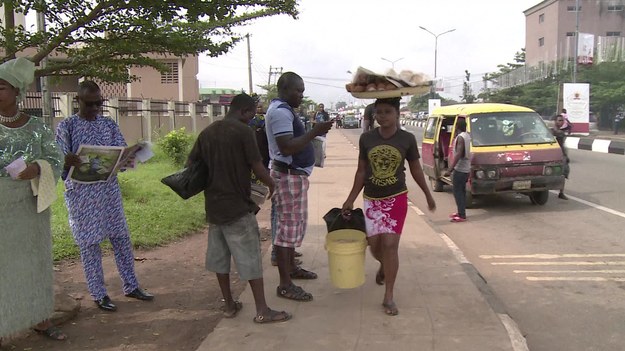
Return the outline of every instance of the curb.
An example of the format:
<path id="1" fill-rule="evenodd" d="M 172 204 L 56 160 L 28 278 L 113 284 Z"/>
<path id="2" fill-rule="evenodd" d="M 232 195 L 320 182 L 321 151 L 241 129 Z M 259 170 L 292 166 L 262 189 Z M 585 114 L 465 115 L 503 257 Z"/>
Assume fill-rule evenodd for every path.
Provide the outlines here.
<path id="1" fill-rule="evenodd" d="M 619 141 L 603 139 L 599 139 L 576 137 L 570 137 L 570 136 L 565 139 L 565 147 L 572 149 L 577 149 L 591 151 L 596 152 L 616 154 L 625 155 L 625 141 Z"/>

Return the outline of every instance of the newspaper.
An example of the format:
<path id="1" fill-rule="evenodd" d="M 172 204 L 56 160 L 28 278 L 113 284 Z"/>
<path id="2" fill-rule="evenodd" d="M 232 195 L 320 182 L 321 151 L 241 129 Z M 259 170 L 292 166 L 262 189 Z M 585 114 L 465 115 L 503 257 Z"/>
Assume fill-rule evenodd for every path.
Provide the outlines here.
<path id="1" fill-rule="evenodd" d="M 77 154 L 81 162 L 80 166 L 72 166 L 69 171 L 68 178 L 75 182 L 85 184 L 109 181 L 120 169 L 131 169 L 135 168 L 135 158 L 143 162 L 147 161 L 153 154 L 149 144 L 145 143 L 139 143 L 126 148 L 119 146 L 107 146 L 89 145 L 81 144 L 78 149 Z"/>

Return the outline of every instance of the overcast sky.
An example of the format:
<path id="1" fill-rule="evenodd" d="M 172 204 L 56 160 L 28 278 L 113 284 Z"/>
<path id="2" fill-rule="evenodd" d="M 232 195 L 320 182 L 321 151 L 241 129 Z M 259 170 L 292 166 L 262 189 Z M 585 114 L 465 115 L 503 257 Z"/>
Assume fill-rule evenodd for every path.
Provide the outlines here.
<path id="1" fill-rule="evenodd" d="M 424 27 L 436 34 L 455 28 L 455 31 L 439 36 L 437 75 L 453 87 L 446 90 L 453 95 L 454 86 L 461 89 L 465 68 L 472 74 L 471 80 L 479 81 L 484 73 L 497 71 L 497 65 L 511 62 L 515 53 L 525 46 L 525 19 L 523 11 L 542 1 L 538 0 L 300 0 L 299 5 L 300 14 L 297 20 L 284 16 L 261 19 L 248 26 L 239 28 L 239 33 L 251 33 L 252 66 L 254 91 L 260 93 L 264 91 L 256 86 L 268 84 L 269 67 L 282 67 L 284 71 L 293 71 L 304 77 L 306 88 L 305 95 L 328 106 L 338 101 L 357 102 L 343 87 L 351 78 L 347 71 L 354 71 L 360 66 L 382 73 L 392 67 L 391 63 L 381 59 L 398 60 L 395 64 L 396 72 L 405 69 L 434 76 L 434 36 L 418 27 Z M 201 56 L 198 79 L 201 87 L 235 88 L 248 90 L 247 57 L 247 44 L 243 41 L 228 54 L 215 58 Z"/>

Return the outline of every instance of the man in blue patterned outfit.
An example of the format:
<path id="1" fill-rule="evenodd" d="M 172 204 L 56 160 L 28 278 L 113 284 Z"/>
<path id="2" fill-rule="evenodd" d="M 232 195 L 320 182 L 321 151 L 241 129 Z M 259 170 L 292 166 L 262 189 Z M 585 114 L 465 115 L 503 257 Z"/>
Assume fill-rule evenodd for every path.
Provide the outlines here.
<path id="1" fill-rule="evenodd" d="M 78 88 L 79 113 L 61 121 L 57 129 L 56 140 L 65 156 L 63 177 L 65 186 L 65 199 L 68 210 L 70 229 L 79 248 L 89 292 L 99 308 L 108 311 L 116 311 L 116 307 L 108 296 L 105 285 L 100 244 L 103 240 L 110 239 L 118 270 L 123 283 L 123 291 L 126 296 L 147 301 L 152 300 L 154 296 L 140 289 L 134 270 L 134 255 L 122 203 L 121 192 L 116 175 L 105 182 L 89 183 L 85 184 L 75 182 L 67 177 L 68 170 L 73 166 L 80 166 L 80 160 L 76 154 L 80 145 L 127 146 L 118 125 L 112 120 L 101 115 L 100 110 L 103 104 L 103 99 L 98 85 L 92 81 L 83 81 Z"/>

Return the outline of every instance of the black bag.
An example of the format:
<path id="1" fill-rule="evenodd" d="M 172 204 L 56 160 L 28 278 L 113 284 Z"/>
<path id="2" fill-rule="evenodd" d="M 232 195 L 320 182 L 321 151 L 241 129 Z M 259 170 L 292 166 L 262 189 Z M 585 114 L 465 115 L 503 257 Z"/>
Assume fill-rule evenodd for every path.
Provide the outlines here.
<path id="1" fill-rule="evenodd" d="M 168 186 L 182 198 L 185 200 L 196 195 L 205 189 L 208 183 L 208 172 L 207 168 L 203 162 L 193 162 L 191 165 L 173 174 L 161 179 L 162 183 Z"/>
<path id="2" fill-rule="evenodd" d="M 328 232 L 343 229 L 352 229 L 361 231 L 366 233 L 366 228 L 364 214 L 362 209 L 358 208 L 351 211 L 351 215 L 347 218 L 342 215 L 342 209 L 338 208 L 332 208 L 329 212 L 325 214 L 323 218 L 327 225 Z"/>

